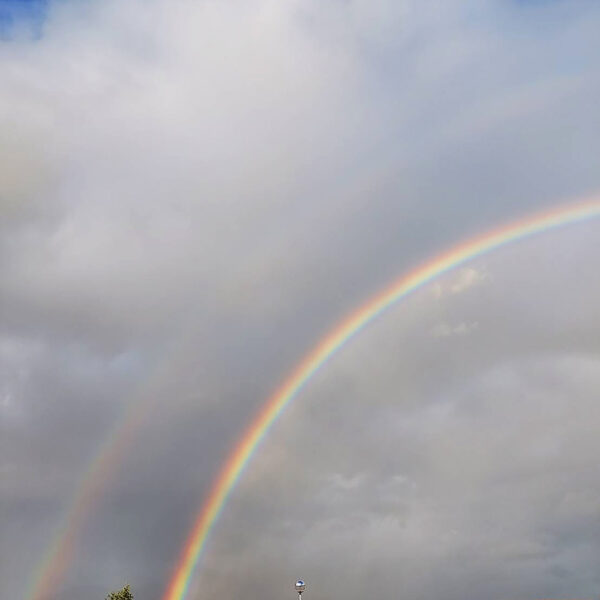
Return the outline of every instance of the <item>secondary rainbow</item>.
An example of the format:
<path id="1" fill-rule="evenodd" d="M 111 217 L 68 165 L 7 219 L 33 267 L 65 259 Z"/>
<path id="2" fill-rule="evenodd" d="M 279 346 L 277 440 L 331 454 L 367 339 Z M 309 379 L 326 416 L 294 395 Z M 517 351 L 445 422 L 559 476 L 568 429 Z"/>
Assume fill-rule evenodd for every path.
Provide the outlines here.
<path id="1" fill-rule="evenodd" d="M 211 531 L 244 469 L 269 429 L 287 406 L 310 379 L 347 342 L 389 307 L 439 276 L 473 259 L 507 244 L 540 233 L 600 216 L 600 200 L 595 198 L 590 200 L 533 216 L 483 234 L 458 245 L 416 269 L 403 276 L 382 292 L 378 294 L 334 328 L 304 359 L 283 384 L 266 402 L 232 451 L 203 504 L 182 552 L 173 576 L 163 596 L 163 600 L 185 600 L 191 579 Z"/>
<path id="2" fill-rule="evenodd" d="M 185 350 L 186 335 L 183 335 L 180 343 L 162 363 L 153 371 L 151 376 L 140 384 L 129 401 L 125 413 L 119 420 L 96 453 L 85 474 L 78 485 L 71 504 L 64 517 L 63 522 L 33 575 L 26 597 L 30 600 L 48 600 L 55 597 L 57 591 L 60 587 L 76 553 L 79 537 L 88 519 L 100 503 L 103 493 L 114 476 L 133 442 L 136 433 L 152 413 L 152 406 L 160 402 L 161 394 L 156 392 L 167 379 L 171 365 Z"/>

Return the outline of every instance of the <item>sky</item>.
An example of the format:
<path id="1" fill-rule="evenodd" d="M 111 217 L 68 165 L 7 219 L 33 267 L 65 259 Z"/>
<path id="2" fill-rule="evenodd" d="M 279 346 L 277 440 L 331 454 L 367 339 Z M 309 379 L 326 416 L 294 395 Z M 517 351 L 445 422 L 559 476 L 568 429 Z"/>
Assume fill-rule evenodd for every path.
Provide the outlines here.
<path id="1" fill-rule="evenodd" d="M 55 543 L 94 459 L 132 409 L 137 416 L 114 467 L 100 481 L 82 517 L 64 573 L 44 600 L 100 598 L 129 581 L 138 600 L 161 600 L 200 507 L 230 450 L 268 397 L 329 330 L 396 278 L 461 241 L 519 218 L 600 192 L 600 36 L 600 5 L 590 0 L 229 0 L 50 0 L 43 2 L 0 1 L 0 599 L 30 599 L 36 576 Z M 190 588 L 188 600 L 286 597 L 298 576 L 308 581 L 307 599 L 526 600 L 598 597 L 600 593 L 599 408 L 600 368 L 600 222 L 589 221 L 509 245 L 446 274 L 397 305 L 348 343 L 304 388 L 261 444 L 217 523 Z"/>

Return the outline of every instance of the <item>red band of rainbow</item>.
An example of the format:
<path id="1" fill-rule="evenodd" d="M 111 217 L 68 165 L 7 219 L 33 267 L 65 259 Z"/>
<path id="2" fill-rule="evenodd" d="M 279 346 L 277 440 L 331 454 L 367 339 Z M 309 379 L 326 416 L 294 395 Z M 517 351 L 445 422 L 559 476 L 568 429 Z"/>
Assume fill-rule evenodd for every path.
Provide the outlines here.
<path id="1" fill-rule="evenodd" d="M 473 259 L 500 247 L 533 235 L 600 216 L 600 200 L 594 199 L 589 201 L 560 208 L 507 225 L 462 243 L 405 275 L 353 313 L 328 334 L 304 359 L 282 386 L 266 402 L 231 453 L 203 504 L 182 552 L 174 574 L 163 596 L 163 600 L 185 600 L 190 582 L 210 533 L 242 473 L 262 440 L 285 408 L 317 371 L 347 342 L 367 325 L 391 306 L 439 276 Z"/>

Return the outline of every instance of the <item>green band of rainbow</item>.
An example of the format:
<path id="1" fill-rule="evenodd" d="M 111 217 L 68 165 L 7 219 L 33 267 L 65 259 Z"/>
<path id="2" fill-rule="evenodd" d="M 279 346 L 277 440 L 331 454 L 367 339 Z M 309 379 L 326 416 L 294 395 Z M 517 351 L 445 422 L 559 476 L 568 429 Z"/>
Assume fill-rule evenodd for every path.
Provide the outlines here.
<path id="1" fill-rule="evenodd" d="M 46 551 L 38 568 L 34 573 L 26 597 L 30 600 L 49 600 L 55 597 L 71 564 L 76 552 L 80 534 L 89 518 L 97 508 L 104 492 L 117 471 L 133 442 L 136 434 L 152 412 L 154 407 L 161 397 L 156 391 L 167 378 L 171 365 L 181 352 L 178 347 L 174 353 L 155 370 L 149 378 L 141 384 L 130 399 L 126 410 L 97 451 L 84 476 L 78 485 L 71 504 L 65 515 L 64 520 L 51 545 Z M 185 345 L 185 335 L 181 345 Z"/>
<path id="2" fill-rule="evenodd" d="M 505 245 L 532 235 L 592 218 L 600 216 L 600 199 L 593 200 L 561 208 L 525 219 L 477 237 L 455 247 L 402 277 L 381 293 L 377 295 L 343 321 L 310 352 L 286 381 L 267 401 L 231 453 L 202 506 L 191 532 L 186 542 L 173 576 L 163 596 L 163 600 L 184 600 L 193 574 L 210 533 L 248 462 L 269 429 L 285 408 L 317 371 L 347 342 L 363 328 L 388 308 L 414 291 L 441 275 L 479 256 Z"/>

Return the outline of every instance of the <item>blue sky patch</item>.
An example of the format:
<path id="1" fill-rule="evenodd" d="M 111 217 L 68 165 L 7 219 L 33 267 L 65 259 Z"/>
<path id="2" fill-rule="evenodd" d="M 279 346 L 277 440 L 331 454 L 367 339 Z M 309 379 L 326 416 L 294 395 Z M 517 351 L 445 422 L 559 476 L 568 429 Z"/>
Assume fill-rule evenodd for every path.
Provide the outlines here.
<path id="1" fill-rule="evenodd" d="M 31 27 L 33 34 L 38 33 L 45 16 L 48 3 L 48 0 L 0 0 L 0 34 L 4 37 L 12 31 L 16 26 L 22 25 L 26 27 Z"/>

